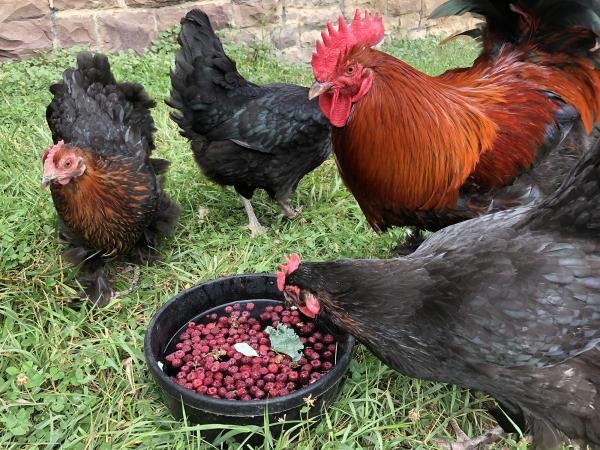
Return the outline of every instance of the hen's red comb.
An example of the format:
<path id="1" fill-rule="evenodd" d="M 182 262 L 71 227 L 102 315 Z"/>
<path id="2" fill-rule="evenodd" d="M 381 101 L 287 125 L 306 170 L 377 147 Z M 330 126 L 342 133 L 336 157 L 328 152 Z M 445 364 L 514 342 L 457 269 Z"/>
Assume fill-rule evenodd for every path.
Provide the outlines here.
<path id="1" fill-rule="evenodd" d="M 280 271 L 277 272 L 277 286 L 280 291 L 284 290 L 286 276 L 292 273 L 297 270 L 300 265 L 300 259 L 298 253 L 294 253 L 289 257 L 284 255 L 285 264 L 279 264 Z"/>
<path id="2" fill-rule="evenodd" d="M 339 60 L 341 55 L 356 44 L 364 44 L 370 47 L 380 43 L 384 36 L 384 28 L 382 17 L 376 14 L 371 18 L 367 9 L 365 11 L 364 20 L 361 20 L 361 14 L 359 9 L 356 9 L 353 21 L 349 26 L 341 15 L 338 20 L 339 26 L 337 31 L 329 21 L 327 25 L 328 34 L 324 31 L 321 32 L 323 43 L 317 39 L 316 46 L 316 50 L 313 54 L 311 62 L 314 74 L 317 81 L 323 81 L 327 79 L 335 69 Z"/>
<path id="3" fill-rule="evenodd" d="M 54 154 L 64 146 L 64 141 L 60 140 L 58 143 L 53 146 L 46 149 L 43 155 L 42 160 L 44 164 L 44 170 L 49 169 L 54 167 Z"/>

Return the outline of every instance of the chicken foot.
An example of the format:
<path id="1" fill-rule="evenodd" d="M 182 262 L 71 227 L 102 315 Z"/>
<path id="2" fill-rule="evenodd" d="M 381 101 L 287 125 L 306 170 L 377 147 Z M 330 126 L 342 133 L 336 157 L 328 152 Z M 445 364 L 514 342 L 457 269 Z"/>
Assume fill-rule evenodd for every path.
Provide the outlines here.
<path id="1" fill-rule="evenodd" d="M 302 206 L 295 208 L 291 207 L 287 198 L 278 201 L 282 208 L 285 216 L 290 220 L 294 219 L 299 215 L 302 210 Z"/>
<path id="2" fill-rule="evenodd" d="M 478 437 L 470 439 L 467 434 L 462 431 L 455 419 L 451 419 L 450 424 L 457 438 L 455 442 L 451 443 L 445 442 L 436 442 L 439 447 L 445 450 L 476 450 L 485 445 L 488 445 L 496 442 L 502 438 L 505 434 L 503 430 L 499 425 Z"/>
<path id="3" fill-rule="evenodd" d="M 246 226 L 250 231 L 253 238 L 265 233 L 268 231 L 268 228 L 261 225 L 257 218 L 255 214 L 250 200 L 241 195 L 240 195 L 246 211 L 250 223 Z"/>
<path id="4" fill-rule="evenodd" d="M 83 289 L 79 298 L 89 298 L 97 307 L 103 307 L 107 305 L 114 294 L 112 287 L 103 270 L 104 263 L 100 255 L 95 254 L 83 260 L 79 271 L 78 280 Z M 74 248 L 64 255 L 69 260 L 74 261 L 78 259 L 84 259 L 89 252 L 82 248 Z"/>
<path id="5" fill-rule="evenodd" d="M 130 287 L 122 291 L 115 291 L 112 295 L 112 299 L 116 299 L 116 298 L 128 295 L 136 290 L 138 286 L 141 272 L 140 267 L 136 265 L 136 266 L 126 268 L 123 272 L 124 273 L 130 272 L 133 268 L 134 273 L 132 281 Z"/>

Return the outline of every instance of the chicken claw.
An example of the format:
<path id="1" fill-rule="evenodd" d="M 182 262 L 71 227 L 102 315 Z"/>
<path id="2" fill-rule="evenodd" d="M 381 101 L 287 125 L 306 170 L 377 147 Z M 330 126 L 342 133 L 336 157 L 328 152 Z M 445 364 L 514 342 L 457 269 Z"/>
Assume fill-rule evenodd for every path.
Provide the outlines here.
<path id="1" fill-rule="evenodd" d="M 133 266 L 134 275 L 130 287 L 122 291 L 115 291 L 112 295 L 112 299 L 116 299 L 116 298 L 128 295 L 136 290 L 138 286 L 140 277 L 140 269 L 138 265 Z M 122 272 L 125 273 L 131 271 L 133 267 L 129 267 Z"/>
<path id="2" fill-rule="evenodd" d="M 501 439 L 505 433 L 502 428 L 498 426 L 475 438 L 469 438 L 467 434 L 462 431 L 455 419 L 451 419 L 450 424 L 457 438 L 455 442 L 451 443 L 440 441 L 436 441 L 436 444 L 441 448 L 445 450 L 476 450 L 483 447 L 482 446 L 491 444 Z"/>
<path id="3" fill-rule="evenodd" d="M 293 220 L 299 215 L 303 208 L 302 206 L 297 207 L 299 208 L 294 208 L 290 206 L 289 202 L 286 199 L 285 201 L 281 201 L 279 202 L 283 210 L 284 214 L 288 219 Z"/>

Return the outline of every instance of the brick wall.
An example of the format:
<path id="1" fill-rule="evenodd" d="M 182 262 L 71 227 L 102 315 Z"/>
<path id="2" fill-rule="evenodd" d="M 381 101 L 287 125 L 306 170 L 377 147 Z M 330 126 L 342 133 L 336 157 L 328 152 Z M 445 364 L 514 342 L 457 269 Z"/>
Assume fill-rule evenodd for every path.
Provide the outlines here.
<path id="1" fill-rule="evenodd" d="M 288 59 L 298 61 L 309 59 L 314 43 L 327 20 L 334 20 L 341 13 L 350 18 L 356 7 L 365 8 L 383 13 L 387 33 L 418 37 L 434 34 L 448 34 L 473 24 L 473 18 L 452 18 L 429 22 L 425 17 L 443 0 L 219 0 L 197 1 L 165 0 L 0 0 L 0 60 L 22 58 L 61 47 L 67 48 L 79 45 L 90 45 L 96 49 L 111 51 L 130 49 L 140 52 L 148 46 L 159 32 L 173 27 L 188 10 L 195 7 L 203 9 L 208 13 L 215 28 L 230 30 L 240 39 L 251 41 L 258 39 L 270 41 Z"/>

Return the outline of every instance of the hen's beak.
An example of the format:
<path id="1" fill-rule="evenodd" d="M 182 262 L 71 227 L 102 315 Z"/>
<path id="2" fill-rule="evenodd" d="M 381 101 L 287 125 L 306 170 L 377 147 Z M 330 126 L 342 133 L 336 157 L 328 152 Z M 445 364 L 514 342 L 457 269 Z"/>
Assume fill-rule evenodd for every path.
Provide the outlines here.
<path id="1" fill-rule="evenodd" d="M 317 81 L 315 81 L 315 83 L 310 87 L 308 95 L 309 100 L 311 100 L 330 90 L 331 86 L 331 84 L 327 83 L 321 83 Z"/>
<path id="2" fill-rule="evenodd" d="M 44 189 L 48 187 L 52 181 L 53 181 L 54 177 L 48 177 L 44 176 L 42 179 L 41 184 L 41 189 Z"/>

